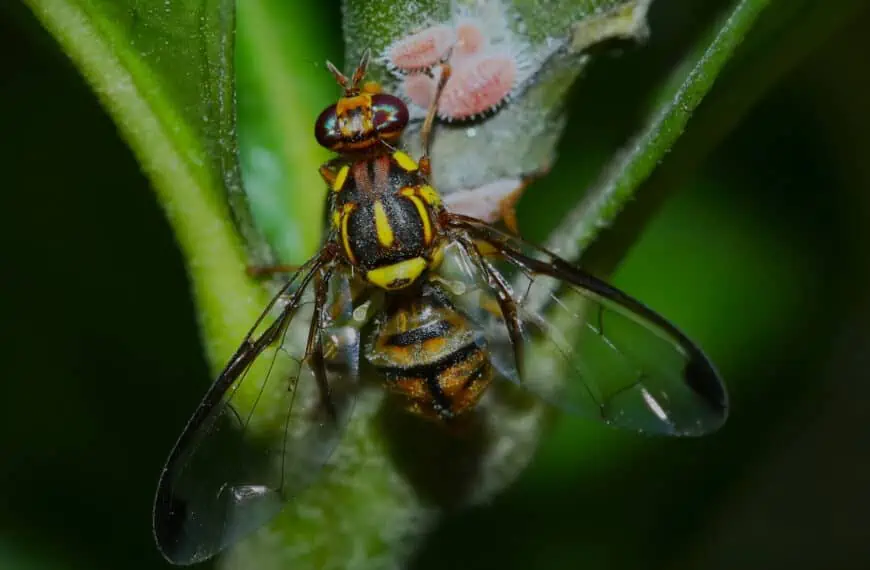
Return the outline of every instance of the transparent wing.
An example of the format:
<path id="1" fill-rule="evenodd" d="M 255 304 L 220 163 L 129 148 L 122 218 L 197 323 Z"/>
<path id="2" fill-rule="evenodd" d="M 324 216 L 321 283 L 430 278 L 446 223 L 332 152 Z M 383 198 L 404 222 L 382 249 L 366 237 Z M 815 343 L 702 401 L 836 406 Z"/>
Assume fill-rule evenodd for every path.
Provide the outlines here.
<path id="1" fill-rule="evenodd" d="M 515 382 L 565 410 L 601 420 L 618 427 L 668 435 L 699 435 L 716 430 L 727 417 L 727 393 L 714 367 L 698 347 L 666 319 L 624 293 L 574 267 L 554 255 L 470 218 L 454 216 L 457 240 L 451 247 L 440 274 L 458 307 L 485 331 L 494 363 L 503 378 Z"/>
<path id="2" fill-rule="evenodd" d="M 296 274 L 264 313 L 203 399 L 176 444 L 161 475 L 154 506 L 154 532 L 159 547 L 168 560 L 179 565 L 203 561 L 261 526 L 277 514 L 283 504 L 316 478 L 339 439 L 352 410 L 358 378 L 360 334 L 353 318 L 353 298 L 350 278 L 341 265 L 314 260 Z"/>

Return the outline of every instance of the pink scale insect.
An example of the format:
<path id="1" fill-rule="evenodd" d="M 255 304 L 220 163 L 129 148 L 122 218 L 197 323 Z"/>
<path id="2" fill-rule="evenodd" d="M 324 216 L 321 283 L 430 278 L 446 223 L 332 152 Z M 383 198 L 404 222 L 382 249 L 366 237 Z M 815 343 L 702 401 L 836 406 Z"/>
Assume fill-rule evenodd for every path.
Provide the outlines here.
<path id="1" fill-rule="evenodd" d="M 513 98 L 527 68 L 524 49 L 504 47 L 517 42 L 503 42 L 497 46 L 492 45 L 480 22 L 469 16 L 451 25 L 439 23 L 398 39 L 385 49 L 381 62 L 399 77 L 398 91 L 411 105 L 421 110 L 429 108 L 435 99 L 441 72 L 441 64 L 449 64 L 451 73 L 438 96 L 436 116 L 447 124 L 481 120 L 495 113 Z M 530 182 L 546 173 L 545 169 L 530 176 L 498 180 L 481 188 L 459 189 L 444 194 L 445 203 L 451 210 L 473 216 L 491 223 L 502 221 L 513 233 L 519 233 L 515 206 Z"/>
<path id="2" fill-rule="evenodd" d="M 477 119 L 491 113 L 510 100 L 518 82 L 518 56 L 491 47 L 481 27 L 469 19 L 454 26 L 438 24 L 399 39 L 386 49 L 384 61 L 390 68 L 402 75 L 400 90 L 413 104 L 422 109 L 427 109 L 435 96 L 438 79 L 431 71 L 439 63 L 448 62 L 451 68 L 451 75 L 440 94 L 437 111 L 438 118 L 448 122 L 457 122 Z"/>

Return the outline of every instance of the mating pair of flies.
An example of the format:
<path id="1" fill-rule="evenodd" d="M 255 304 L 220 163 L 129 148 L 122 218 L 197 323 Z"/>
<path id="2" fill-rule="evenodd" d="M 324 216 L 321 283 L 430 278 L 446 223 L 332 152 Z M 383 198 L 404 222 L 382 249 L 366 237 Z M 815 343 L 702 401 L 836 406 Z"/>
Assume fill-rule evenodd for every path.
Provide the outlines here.
<path id="1" fill-rule="evenodd" d="M 292 272 L 202 400 L 170 454 L 159 481 L 154 510 L 154 532 L 160 551 L 174 564 L 204 561 L 263 525 L 320 473 L 345 430 L 357 395 L 373 378 L 402 408 L 432 421 L 451 425 L 478 411 L 486 397 L 508 382 L 565 410 L 619 427 L 673 436 L 700 435 L 717 429 L 727 416 L 727 393 L 716 371 L 700 349 L 671 323 L 636 300 L 547 251 L 481 221 L 446 209 L 432 184 L 429 152 L 438 97 L 449 77 L 450 67 L 442 63 L 436 94 L 421 127 L 424 154 L 417 162 L 394 146 L 410 121 L 404 101 L 363 82 L 368 60 L 367 52 L 350 79 L 328 63 L 344 94 L 321 113 L 314 126 L 317 142 L 338 155 L 320 168 L 327 185 L 329 222 L 321 249 L 313 258 Z"/>

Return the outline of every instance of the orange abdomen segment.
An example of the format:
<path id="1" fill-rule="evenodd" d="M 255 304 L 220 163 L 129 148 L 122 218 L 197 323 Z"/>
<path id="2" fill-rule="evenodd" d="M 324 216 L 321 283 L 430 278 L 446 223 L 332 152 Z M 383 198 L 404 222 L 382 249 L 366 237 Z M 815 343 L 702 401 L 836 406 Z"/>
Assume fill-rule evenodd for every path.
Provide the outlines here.
<path id="1" fill-rule="evenodd" d="M 455 417 L 473 409 L 492 380 L 493 368 L 484 347 L 469 346 L 444 361 L 421 367 L 410 369 L 381 369 L 385 377 L 387 389 L 404 399 L 406 409 L 413 413 L 434 419 Z"/>
<path id="2" fill-rule="evenodd" d="M 448 418 L 467 412 L 475 406 L 493 378 L 493 370 L 484 338 L 474 330 L 464 316 L 450 306 L 435 306 L 423 298 L 391 310 L 380 323 L 374 343 L 367 355 L 369 361 L 383 374 L 386 389 L 405 400 L 405 408 L 413 413 L 432 418 Z"/>

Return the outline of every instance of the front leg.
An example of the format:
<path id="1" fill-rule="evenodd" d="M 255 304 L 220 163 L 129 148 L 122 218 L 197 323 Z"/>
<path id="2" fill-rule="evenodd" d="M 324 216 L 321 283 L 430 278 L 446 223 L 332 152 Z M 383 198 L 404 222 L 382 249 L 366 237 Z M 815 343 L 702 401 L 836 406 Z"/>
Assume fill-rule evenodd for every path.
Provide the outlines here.
<path id="1" fill-rule="evenodd" d="M 337 162 L 333 160 L 320 165 L 319 171 L 321 176 L 329 188 L 333 188 L 337 179 L 339 168 Z"/>
<path id="2" fill-rule="evenodd" d="M 440 97 L 448 80 L 449 80 L 452 70 L 451 66 L 447 63 L 442 63 L 437 66 L 440 71 L 435 93 L 430 103 L 421 131 L 421 136 L 424 153 L 419 162 L 420 171 L 428 178 L 431 174 L 431 149 L 432 135 Z"/>

